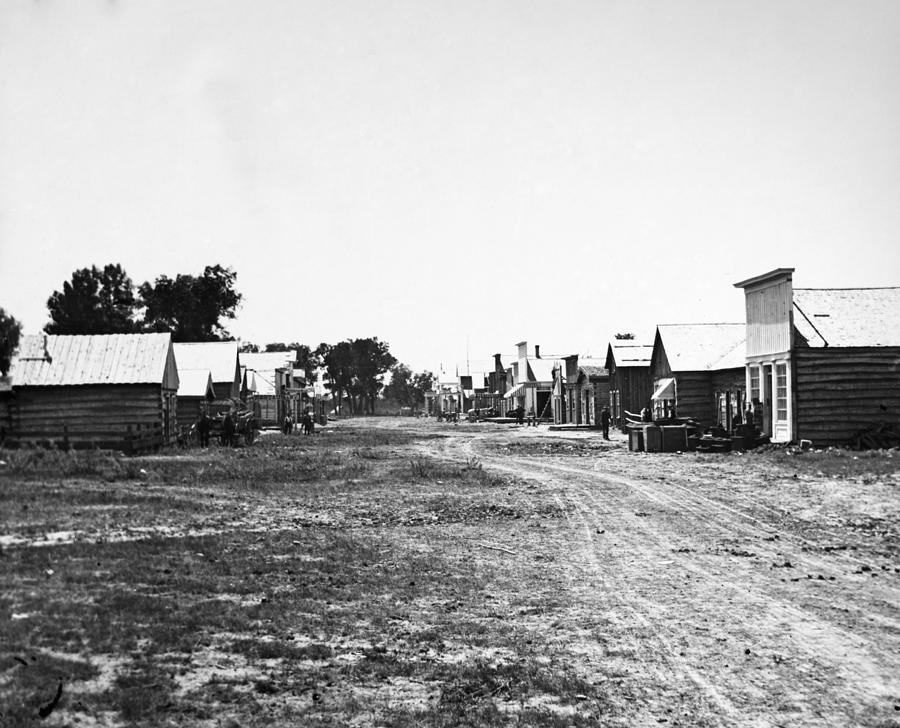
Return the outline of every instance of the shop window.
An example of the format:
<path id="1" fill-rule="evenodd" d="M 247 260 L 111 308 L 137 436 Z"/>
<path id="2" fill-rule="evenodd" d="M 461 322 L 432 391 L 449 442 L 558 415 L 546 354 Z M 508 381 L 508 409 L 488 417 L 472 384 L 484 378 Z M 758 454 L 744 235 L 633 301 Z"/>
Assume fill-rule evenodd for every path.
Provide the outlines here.
<path id="1" fill-rule="evenodd" d="M 783 363 L 776 365 L 776 419 L 779 421 L 787 421 L 787 365 Z"/>

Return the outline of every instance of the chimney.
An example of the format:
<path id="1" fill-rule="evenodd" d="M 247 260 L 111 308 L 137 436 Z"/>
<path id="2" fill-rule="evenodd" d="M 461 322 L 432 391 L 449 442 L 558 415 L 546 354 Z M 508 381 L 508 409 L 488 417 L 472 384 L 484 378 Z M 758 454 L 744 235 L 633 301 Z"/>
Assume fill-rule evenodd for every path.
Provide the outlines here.
<path id="1" fill-rule="evenodd" d="M 501 354 L 497 352 L 494 356 L 494 360 L 495 372 L 499 372 L 503 371 L 503 368 L 501 360 Z"/>
<path id="2" fill-rule="evenodd" d="M 535 356 L 536 360 L 541 358 L 540 353 L 540 345 L 535 345 Z"/>
<path id="3" fill-rule="evenodd" d="M 516 345 L 518 350 L 517 357 L 519 359 L 523 359 L 527 358 L 527 341 L 522 341 Z"/>

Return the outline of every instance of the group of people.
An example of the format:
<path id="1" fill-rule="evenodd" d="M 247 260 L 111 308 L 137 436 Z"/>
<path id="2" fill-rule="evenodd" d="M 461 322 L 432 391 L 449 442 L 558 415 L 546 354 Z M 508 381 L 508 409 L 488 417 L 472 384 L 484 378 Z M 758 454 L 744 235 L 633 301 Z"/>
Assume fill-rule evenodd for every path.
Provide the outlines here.
<path id="1" fill-rule="evenodd" d="M 306 435 L 311 435 L 315 434 L 315 418 L 311 412 L 307 411 L 301 415 L 299 425 L 300 423 L 301 432 Z M 282 430 L 283 434 L 292 434 L 294 427 L 294 421 L 290 414 L 286 414 L 283 421 Z"/>
<path id="2" fill-rule="evenodd" d="M 224 415 L 221 424 L 220 444 L 234 447 L 237 443 L 237 427 L 235 421 L 230 412 Z M 201 414 L 196 426 L 200 447 L 209 447 L 213 421 L 205 410 Z M 255 427 L 252 418 L 247 427 Z"/>

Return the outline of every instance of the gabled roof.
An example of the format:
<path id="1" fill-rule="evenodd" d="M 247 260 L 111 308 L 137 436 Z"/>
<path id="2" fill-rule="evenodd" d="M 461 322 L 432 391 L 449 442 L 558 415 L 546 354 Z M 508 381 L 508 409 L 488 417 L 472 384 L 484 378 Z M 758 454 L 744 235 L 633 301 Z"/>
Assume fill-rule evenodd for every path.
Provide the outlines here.
<path id="1" fill-rule="evenodd" d="M 605 365 L 608 369 L 611 365 L 618 368 L 631 367 L 637 367 L 648 368 L 651 363 L 653 345 L 636 343 L 631 340 L 617 340 L 614 342 L 610 342 Z"/>
<path id="2" fill-rule="evenodd" d="M 579 372 L 583 374 L 587 377 L 599 377 L 608 376 L 609 372 L 605 367 L 593 365 L 579 365 Z"/>
<path id="3" fill-rule="evenodd" d="M 181 371 L 179 374 L 179 386 L 177 392 L 177 397 L 215 397 L 215 392 L 210 371 L 199 370 L 193 370 Z"/>
<path id="4" fill-rule="evenodd" d="M 172 350 L 170 333 L 149 334 L 77 335 L 27 335 L 22 337 L 19 348 L 10 368 L 9 377 L 13 387 L 32 386 L 58 386 L 108 384 L 160 384 L 177 390 L 179 380 Z"/>
<path id="5" fill-rule="evenodd" d="M 179 372 L 185 372 L 191 370 L 204 370 L 210 372 L 213 382 L 233 382 L 238 374 L 238 344 L 235 340 L 226 342 L 198 342 L 174 343 L 175 356 Z M 229 396 L 230 392 L 222 392 L 221 396 Z"/>
<path id="6" fill-rule="evenodd" d="M 657 327 L 657 338 L 661 341 L 672 371 L 709 371 L 739 368 L 745 366 L 746 323 L 714 323 L 712 324 L 662 324 Z"/>
<path id="7" fill-rule="evenodd" d="M 900 346 L 900 287 L 887 288 L 825 289 L 805 289 L 797 288 L 793 289 L 794 313 L 794 325 L 798 333 L 813 347 L 873 347 Z"/>
<path id="8" fill-rule="evenodd" d="M 542 382 L 551 382 L 553 378 L 554 359 L 542 359 L 532 358 L 533 359 L 519 360 L 527 362 L 528 371 L 530 375 L 529 381 Z M 520 362 L 520 373 L 522 370 L 522 366 Z"/>

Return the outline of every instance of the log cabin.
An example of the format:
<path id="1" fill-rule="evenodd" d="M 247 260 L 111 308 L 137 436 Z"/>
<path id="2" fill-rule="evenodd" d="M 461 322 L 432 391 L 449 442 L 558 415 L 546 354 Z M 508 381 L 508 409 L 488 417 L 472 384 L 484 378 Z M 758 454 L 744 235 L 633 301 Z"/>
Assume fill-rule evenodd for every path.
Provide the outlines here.
<path id="1" fill-rule="evenodd" d="M 177 432 L 176 395 L 179 383 L 171 336 L 167 333 L 74 336 L 38 335 L 24 336 L 0 392 L 0 425 L 9 444 L 54 444 L 63 447 L 116 449 L 131 453 L 155 449 L 175 442 Z"/>
<path id="2" fill-rule="evenodd" d="M 809 440 L 816 446 L 853 444 L 860 433 L 879 427 L 900 428 L 900 287 L 872 288 L 793 288 L 793 268 L 780 268 L 734 284 L 745 292 L 747 344 L 745 360 L 746 384 L 759 428 L 775 442 Z"/>
<path id="3" fill-rule="evenodd" d="M 177 419 L 180 427 L 186 427 L 196 422 L 204 411 L 209 411 L 209 406 L 215 399 L 215 391 L 212 380 L 211 373 L 207 370 L 187 370 L 182 372 L 179 367 L 179 385 L 177 393 Z"/>

